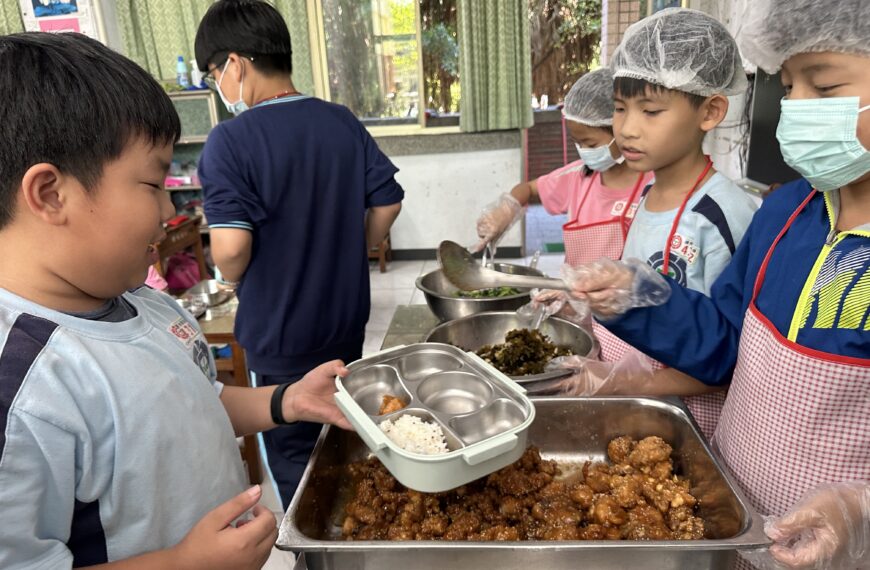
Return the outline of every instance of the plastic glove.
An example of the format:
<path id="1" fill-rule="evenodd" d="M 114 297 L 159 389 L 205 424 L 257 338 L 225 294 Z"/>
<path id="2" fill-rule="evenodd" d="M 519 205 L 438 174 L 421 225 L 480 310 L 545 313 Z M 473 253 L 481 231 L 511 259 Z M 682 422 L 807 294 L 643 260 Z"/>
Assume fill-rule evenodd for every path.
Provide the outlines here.
<path id="1" fill-rule="evenodd" d="M 761 569 L 840 570 L 852 570 L 856 568 L 870 568 L 870 482 L 848 482 L 821 485 L 813 489 L 783 517 L 770 519 L 765 526 L 765 532 L 774 542 L 767 554 L 749 553 L 743 555 Z"/>
<path id="2" fill-rule="evenodd" d="M 468 249 L 474 254 L 484 249 L 487 244 L 491 244 L 493 255 L 500 240 L 524 214 L 525 209 L 521 203 L 509 193 L 503 193 L 496 201 L 489 204 L 482 211 L 476 223 L 478 236 L 481 240 Z"/>
<path id="3" fill-rule="evenodd" d="M 586 302 L 596 317 L 605 319 L 620 315 L 633 308 L 662 305 L 670 298 L 671 290 L 667 280 L 650 266 L 637 259 L 618 261 L 603 258 L 595 262 L 586 263 L 573 267 L 565 264 L 562 268 L 562 278 L 571 289 L 570 294 L 573 298 Z"/>
<path id="4" fill-rule="evenodd" d="M 628 351 L 618 362 L 605 362 L 581 356 L 572 356 L 556 358 L 548 365 L 548 369 L 570 368 L 577 371 L 571 376 L 560 380 L 558 392 L 563 396 L 585 397 L 597 395 L 605 395 L 628 394 L 633 395 L 644 394 L 654 382 L 652 364 L 638 351 Z"/>
<path id="5" fill-rule="evenodd" d="M 588 305 L 583 301 L 573 298 L 564 291 L 548 289 L 532 289 L 530 306 L 535 309 L 541 306 L 546 306 L 545 313 L 548 317 L 554 315 L 579 325 L 585 326 L 589 325 L 590 310 Z"/>

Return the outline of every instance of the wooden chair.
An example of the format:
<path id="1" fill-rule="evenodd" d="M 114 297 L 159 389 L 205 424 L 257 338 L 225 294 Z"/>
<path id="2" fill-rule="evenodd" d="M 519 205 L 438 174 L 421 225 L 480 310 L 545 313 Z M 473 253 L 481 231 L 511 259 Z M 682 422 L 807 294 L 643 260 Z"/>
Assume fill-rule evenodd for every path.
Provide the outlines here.
<path id="1" fill-rule="evenodd" d="M 377 259 L 379 262 L 379 268 L 381 273 L 386 272 L 386 261 L 392 261 L 390 238 L 389 234 L 387 234 L 383 241 L 377 246 L 368 251 L 368 259 Z"/>

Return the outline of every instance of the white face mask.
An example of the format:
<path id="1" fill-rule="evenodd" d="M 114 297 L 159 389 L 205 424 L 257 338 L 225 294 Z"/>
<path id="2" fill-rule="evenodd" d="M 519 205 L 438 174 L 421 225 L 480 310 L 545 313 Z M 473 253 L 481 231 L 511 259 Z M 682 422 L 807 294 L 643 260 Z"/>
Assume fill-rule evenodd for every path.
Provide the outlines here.
<path id="1" fill-rule="evenodd" d="M 859 97 L 837 97 L 805 100 L 781 100 L 781 115 L 776 134 L 784 160 L 790 166 L 806 178 L 817 190 L 828 191 L 836 189 L 858 179 L 870 170 L 870 154 L 857 138 L 857 125 L 859 115 L 870 107 L 859 108 Z"/>
<path id="2" fill-rule="evenodd" d="M 595 171 L 602 172 L 611 168 L 615 165 L 624 162 L 624 157 L 620 155 L 618 159 L 614 159 L 611 154 L 610 147 L 615 141 L 615 137 L 606 145 L 594 148 L 584 148 L 575 142 L 575 146 L 579 155 L 585 166 Z"/>
<path id="3" fill-rule="evenodd" d="M 224 95 L 221 89 L 221 84 L 230 61 L 231 60 L 227 60 L 221 73 L 221 77 L 216 85 L 217 91 L 228 112 L 237 116 L 249 109 L 243 98 L 244 76 L 243 74 L 240 85 L 239 100 L 234 103 L 230 103 Z"/>

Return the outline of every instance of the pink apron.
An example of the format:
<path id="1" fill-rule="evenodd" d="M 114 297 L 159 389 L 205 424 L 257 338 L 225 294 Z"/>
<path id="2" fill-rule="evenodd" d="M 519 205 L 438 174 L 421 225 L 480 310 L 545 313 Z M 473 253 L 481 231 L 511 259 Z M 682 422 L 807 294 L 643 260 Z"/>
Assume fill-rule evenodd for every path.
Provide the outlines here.
<path id="1" fill-rule="evenodd" d="M 563 238 L 565 246 L 566 256 L 565 262 L 572 266 L 588 262 L 596 261 L 602 257 L 617 260 L 622 256 L 626 238 L 631 221 L 628 216 L 641 188 L 644 174 L 640 174 L 629 199 L 619 215 L 609 220 L 588 224 L 579 224 L 577 219 L 591 191 L 591 187 L 596 177 L 601 175 L 595 171 L 590 177 L 576 214 L 574 220 L 563 225 Z"/>
<path id="2" fill-rule="evenodd" d="M 819 484 L 852 480 L 870 480 L 870 358 L 856 358 L 827 353 L 803 347 L 783 337 L 757 307 L 755 301 L 764 282 L 767 266 L 775 248 L 794 220 L 816 193 L 814 191 L 792 215 L 769 249 L 756 279 L 752 299 L 744 319 L 736 368 L 729 393 L 713 438 L 713 444 L 752 504 L 763 515 L 780 516 L 801 499 L 804 493 Z M 749 568 L 742 559 L 738 567 Z"/>

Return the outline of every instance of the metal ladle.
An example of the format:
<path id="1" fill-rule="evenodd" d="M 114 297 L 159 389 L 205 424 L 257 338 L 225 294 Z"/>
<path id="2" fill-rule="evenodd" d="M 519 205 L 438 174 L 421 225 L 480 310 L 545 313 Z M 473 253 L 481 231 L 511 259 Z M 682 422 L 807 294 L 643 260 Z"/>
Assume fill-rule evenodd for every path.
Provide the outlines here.
<path id="1" fill-rule="evenodd" d="M 439 245 L 437 256 L 444 275 L 450 282 L 461 290 L 468 291 L 490 288 L 505 287 L 534 288 L 566 290 L 570 289 L 562 280 L 536 276 L 509 274 L 482 267 L 463 246 L 451 241 L 444 241 Z"/>

